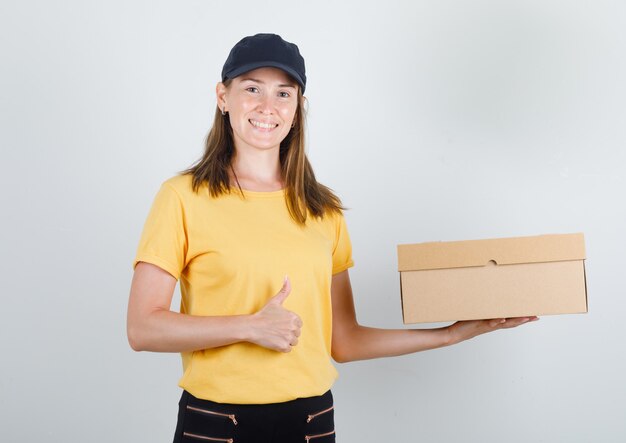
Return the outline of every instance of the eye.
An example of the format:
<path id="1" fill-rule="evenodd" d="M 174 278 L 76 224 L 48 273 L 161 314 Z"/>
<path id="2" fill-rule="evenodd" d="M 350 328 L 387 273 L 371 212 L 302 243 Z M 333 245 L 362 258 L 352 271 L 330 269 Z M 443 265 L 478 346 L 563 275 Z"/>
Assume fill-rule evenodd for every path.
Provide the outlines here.
<path id="1" fill-rule="evenodd" d="M 253 92 L 255 91 L 251 91 L 249 90 L 254 90 L 258 91 L 258 88 L 254 87 L 249 87 L 245 89 L 248 91 Z"/>
<path id="2" fill-rule="evenodd" d="M 284 91 L 279 93 L 282 98 L 289 98 L 290 96 L 291 95 L 287 92 Z"/>

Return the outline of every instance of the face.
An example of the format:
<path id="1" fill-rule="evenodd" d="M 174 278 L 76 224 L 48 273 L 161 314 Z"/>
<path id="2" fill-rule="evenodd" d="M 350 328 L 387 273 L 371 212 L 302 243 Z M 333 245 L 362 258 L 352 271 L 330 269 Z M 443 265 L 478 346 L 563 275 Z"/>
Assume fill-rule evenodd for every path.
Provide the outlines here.
<path id="1" fill-rule="evenodd" d="M 233 79 L 228 88 L 219 82 L 216 89 L 219 108 L 228 112 L 237 151 L 244 149 L 278 150 L 281 142 L 288 134 L 295 116 L 298 103 L 298 85 L 283 71 L 277 68 L 269 67 L 263 67 L 245 73 Z"/>

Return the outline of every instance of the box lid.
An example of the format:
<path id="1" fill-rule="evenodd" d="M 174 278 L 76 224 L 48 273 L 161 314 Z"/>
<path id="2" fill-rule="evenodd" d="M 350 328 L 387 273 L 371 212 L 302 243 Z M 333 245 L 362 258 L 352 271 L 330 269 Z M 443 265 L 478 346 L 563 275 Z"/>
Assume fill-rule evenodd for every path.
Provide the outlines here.
<path id="1" fill-rule="evenodd" d="M 408 271 L 483 266 L 493 262 L 498 265 L 563 261 L 586 259 L 583 233 L 572 234 L 556 234 L 522 237 L 444 242 L 431 242 L 415 244 L 406 244 L 398 245 L 398 271 Z"/>

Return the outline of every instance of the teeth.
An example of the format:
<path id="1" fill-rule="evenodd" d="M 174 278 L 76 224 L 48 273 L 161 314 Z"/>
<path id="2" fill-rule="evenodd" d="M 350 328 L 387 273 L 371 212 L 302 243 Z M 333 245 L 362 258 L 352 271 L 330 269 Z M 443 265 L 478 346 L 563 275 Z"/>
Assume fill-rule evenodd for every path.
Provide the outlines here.
<path id="1" fill-rule="evenodd" d="M 262 128 L 269 129 L 273 128 L 277 126 L 277 124 L 268 124 L 260 122 L 255 121 L 253 120 L 249 120 L 254 126 Z"/>

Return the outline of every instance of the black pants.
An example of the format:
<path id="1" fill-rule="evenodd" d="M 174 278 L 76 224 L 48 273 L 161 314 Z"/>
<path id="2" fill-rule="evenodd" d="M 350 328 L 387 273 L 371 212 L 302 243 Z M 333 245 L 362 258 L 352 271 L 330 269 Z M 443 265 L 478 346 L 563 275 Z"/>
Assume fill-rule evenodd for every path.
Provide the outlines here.
<path id="1" fill-rule="evenodd" d="M 320 396 L 296 399 L 288 402 L 268 404 L 234 404 L 218 403 L 197 398 L 184 390 L 179 403 L 178 422 L 173 443 L 227 442 L 232 443 L 296 443 L 300 442 L 321 443 L 335 442 L 333 398 L 331 390 Z"/>

